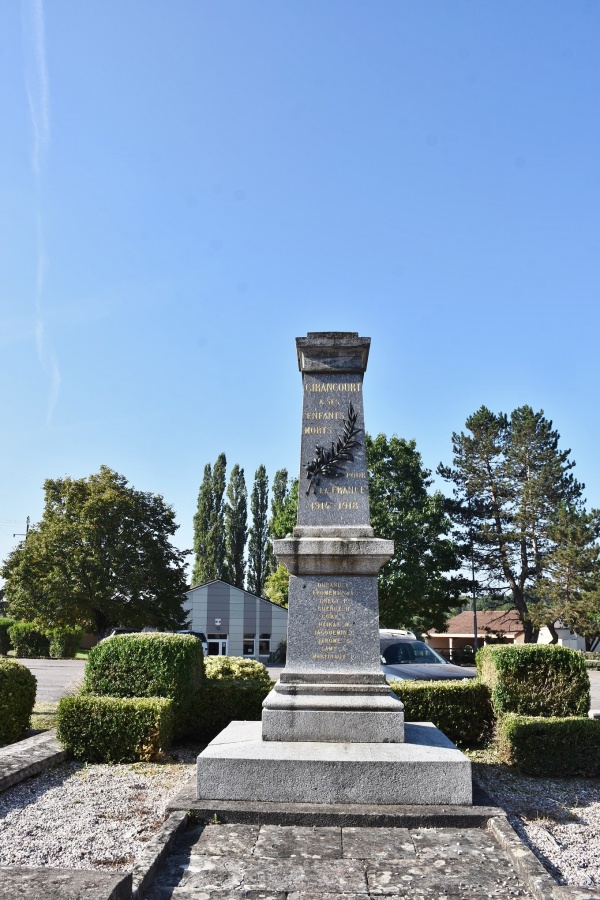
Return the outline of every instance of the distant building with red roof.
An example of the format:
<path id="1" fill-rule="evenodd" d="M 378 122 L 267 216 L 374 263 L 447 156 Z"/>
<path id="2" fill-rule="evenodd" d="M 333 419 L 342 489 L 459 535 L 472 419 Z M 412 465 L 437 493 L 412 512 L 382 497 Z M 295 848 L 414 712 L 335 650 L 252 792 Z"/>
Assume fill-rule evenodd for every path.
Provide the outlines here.
<path id="1" fill-rule="evenodd" d="M 518 613 L 514 610 L 486 610 L 477 612 L 477 630 L 478 646 L 491 643 L 524 643 L 524 628 Z M 440 632 L 432 628 L 427 635 L 427 643 L 447 657 L 463 651 L 465 647 L 473 648 L 474 640 L 474 613 L 470 610 L 462 612 L 448 620 L 446 632 Z M 557 622 L 555 626 L 559 637 L 558 644 L 575 649 L 585 650 L 585 640 L 574 634 L 561 623 Z M 551 636 L 548 628 L 541 628 L 538 643 L 551 643 Z"/>

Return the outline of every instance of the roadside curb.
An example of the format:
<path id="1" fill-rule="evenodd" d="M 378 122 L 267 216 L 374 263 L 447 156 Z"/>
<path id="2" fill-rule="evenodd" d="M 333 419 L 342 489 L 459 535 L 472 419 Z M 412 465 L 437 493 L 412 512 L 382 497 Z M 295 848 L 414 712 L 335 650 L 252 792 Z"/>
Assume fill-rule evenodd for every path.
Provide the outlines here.
<path id="1" fill-rule="evenodd" d="M 38 774 L 65 760 L 67 756 L 67 752 L 56 739 L 56 730 L 51 730 L 9 745 L 0 749 L 0 792 L 12 787 L 27 778 Z"/>

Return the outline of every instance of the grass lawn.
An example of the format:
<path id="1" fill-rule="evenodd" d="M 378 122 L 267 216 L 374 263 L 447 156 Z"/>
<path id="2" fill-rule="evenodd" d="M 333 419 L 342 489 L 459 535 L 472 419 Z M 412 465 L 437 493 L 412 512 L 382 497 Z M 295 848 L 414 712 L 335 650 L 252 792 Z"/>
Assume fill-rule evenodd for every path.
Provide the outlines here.
<path id="1" fill-rule="evenodd" d="M 29 734 L 31 734 L 50 730 L 56 726 L 56 714 L 58 701 L 50 702 L 36 702 L 33 709 L 30 722 L 30 729 Z"/>

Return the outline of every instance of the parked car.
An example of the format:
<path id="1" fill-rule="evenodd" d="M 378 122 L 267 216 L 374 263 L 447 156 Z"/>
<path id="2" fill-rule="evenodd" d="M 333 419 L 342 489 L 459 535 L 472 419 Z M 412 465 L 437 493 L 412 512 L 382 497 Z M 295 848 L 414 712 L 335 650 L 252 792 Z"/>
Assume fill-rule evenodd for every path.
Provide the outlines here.
<path id="1" fill-rule="evenodd" d="M 380 637 L 381 667 L 388 681 L 397 680 L 441 680 L 471 678 L 476 677 L 476 672 L 450 663 L 434 650 L 421 641 L 415 639 L 405 638 L 401 639 L 391 637 Z"/>
<path id="2" fill-rule="evenodd" d="M 204 633 L 185 629 L 177 631 L 178 634 L 190 634 L 200 640 L 202 644 L 204 656 L 208 656 L 208 644 L 206 636 Z"/>
<path id="3" fill-rule="evenodd" d="M 101 642 L 109 638 L 114 636 L 134 633 L 138 633 L 139 630 L 120 627 L 113 629 L 110 634 L 103 638 Z"/>

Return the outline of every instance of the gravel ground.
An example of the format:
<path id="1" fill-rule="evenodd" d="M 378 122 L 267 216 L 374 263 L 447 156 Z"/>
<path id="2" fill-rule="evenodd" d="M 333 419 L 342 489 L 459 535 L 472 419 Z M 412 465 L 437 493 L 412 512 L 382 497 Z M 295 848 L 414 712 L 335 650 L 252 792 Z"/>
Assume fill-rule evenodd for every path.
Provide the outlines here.
<path id="1" fill-rule="evenodd" d="M 25 781 L 0 795 L 0 866 L 47 866 L 52 867 L 126 869 L 140 853 L 146 843 L 160 827 L 166 817 L 165 809 L 169 800 L 193 773 L 196 751 L 179 748 L 160 763 L 139 763 L 128 765 L 86 765 L 75 762 L 64 763 L 40 776 Z"/>
<path id="2" fill-rule="evenodd" d="M 162 762 L 112 766 L 68 762 L 14 787 L 0 795 L 0 866 L 48 866 L 53 867 L 127 869 L 166 818 L 166 805 L 193 773 L 197 750 L 179 748 Z M 508 813 L 509 820 L 521 837 L 560 883 L 585 886 L 600 885 L 600 779 L 567 778 L 548 779 L 523 776 L 491 761 L 488 752 L 471 754 L 477 780 Z"/>
<path id="3" fill-rule="evenodd" d="M 510 822 L 521 838 L 533 851 L 560 884 L 587 886 L 600 885 L 600 779 L 584 778 L 543 778 L 520 775 L 499 764 L 489 765 L 473 763 L 476 779 L 506 811 Z"/>

